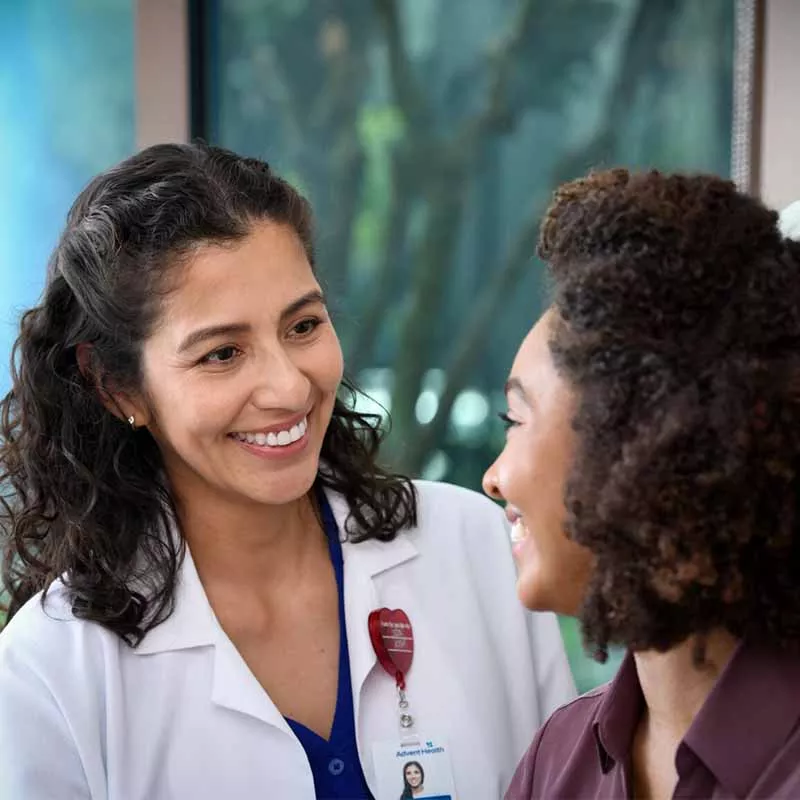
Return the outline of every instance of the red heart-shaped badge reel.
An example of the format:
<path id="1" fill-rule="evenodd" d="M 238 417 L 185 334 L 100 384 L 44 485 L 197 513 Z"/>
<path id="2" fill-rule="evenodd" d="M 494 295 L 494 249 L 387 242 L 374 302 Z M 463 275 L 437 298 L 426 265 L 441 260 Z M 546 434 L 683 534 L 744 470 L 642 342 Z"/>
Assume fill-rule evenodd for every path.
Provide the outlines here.
<path id="1" fill-rule="evenodd" d="M 413 631 L 408 617 L 402 609 L 381 608 L 369 614 L 369 630 L 372 643 L 379 661 L 386 672 L 396 679 L 401 688 L 404 684 L 404 679 L 412 665 L 414 649 Z"/>

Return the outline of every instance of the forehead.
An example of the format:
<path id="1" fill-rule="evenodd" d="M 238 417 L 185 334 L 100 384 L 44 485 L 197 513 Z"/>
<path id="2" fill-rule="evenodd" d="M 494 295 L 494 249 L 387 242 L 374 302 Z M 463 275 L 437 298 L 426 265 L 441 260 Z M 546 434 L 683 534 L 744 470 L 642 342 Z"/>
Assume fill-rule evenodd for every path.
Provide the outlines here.
<path id="1" fill-rule="evenodd" d="M 511 371 L 511 376 L 519 379 L 526 387 L 535 388 L 538 383 L 538 378 L 552 376 L 555 372 L 555 367 L 552 360 L 549 344 L 552 328 L 553 317 L 551 311 L 547 311 L 537 322 L 526 336 L 521 345 L 514 360 Z"/>
<path id="2" fill-rule="evenodd" d="M 208 317 L 225 317 L 229 323 L 231 314 L 240 317 L 255 313 L 268 316 L 281 310 L 300 295 L 319 288 L 300 239 L 290 226 L 269 222 L 255 223 L 244 239 L 228 244 L 210 244 L 201 246 L 185 259 L 173 287 L 165 299 L 164 323 L 180 321 L 188 325 L 201 322 L 208 325 Z"/>

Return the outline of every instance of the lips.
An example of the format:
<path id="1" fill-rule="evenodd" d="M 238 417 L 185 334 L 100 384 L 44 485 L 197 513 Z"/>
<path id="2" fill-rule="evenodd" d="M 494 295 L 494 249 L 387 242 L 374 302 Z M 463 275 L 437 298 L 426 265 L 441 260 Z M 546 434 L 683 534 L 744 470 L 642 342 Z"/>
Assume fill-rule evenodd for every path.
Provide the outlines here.
<path id="1" fill-rule="evenodd" d="M 521 512 L 515 506 L 509 505 L 505 508 L 506 517 L 511 525 L 510 536 L 511 542 L 515 544 L 524 540 L 528 534 L 527 526 L 525 526 Z"/>

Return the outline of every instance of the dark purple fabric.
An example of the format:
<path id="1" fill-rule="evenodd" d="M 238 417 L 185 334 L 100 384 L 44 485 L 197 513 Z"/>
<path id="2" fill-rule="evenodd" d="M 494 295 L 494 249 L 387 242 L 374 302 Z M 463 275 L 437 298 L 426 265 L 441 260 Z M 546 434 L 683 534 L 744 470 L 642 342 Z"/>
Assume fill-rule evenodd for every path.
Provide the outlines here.
<path id="1" fill-rule="evenodd" d="M 800 798 L 800 656 L 742 643 L 736 651 L 680 745 L 675 760 L 678 778 L 673 798 Z M 555 712 L 544 725 L 518 767 L 505 800 L 621 798 L 631 798 L 630 763 L 632 742 L 644 705 L 634 660 L 628 654 L 612 682 L 582 696 Z"/>

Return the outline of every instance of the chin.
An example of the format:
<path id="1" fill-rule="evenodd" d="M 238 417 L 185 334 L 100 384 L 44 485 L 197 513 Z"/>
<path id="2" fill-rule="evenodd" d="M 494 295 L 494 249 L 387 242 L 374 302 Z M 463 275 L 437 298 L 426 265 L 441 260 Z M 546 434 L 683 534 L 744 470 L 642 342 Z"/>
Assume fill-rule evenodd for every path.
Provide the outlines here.
<path id="1" fill-rule="evenodd" d="M 268 505 L 282 505 L 291 503 L 306 495 L 312 488 L 317 476 L 318 468 L 317 464 L 310 464 L 301 468 L 288 470 L 284 473 L 266 477 L 255 485 L 251 484 L 245 492 L 255 502 Z"/>
<path id="2" fill-rule="evenodd" d="M 522 605 L 530 611 L 539 612 L 548 612 L 565 613 L 563 599 L 558 597 L 558 593 L 543 585 L 542 582 L 525 575 L 521 575 L 517 583 L 517 595 Z"/>
<path id="3" fill-rule="evenodd" d="M 269 502 L 276 505 L 291 503 L 308 494 L 312 488 L 317 476 L 317 469 L 298 476 L 293 476 L 291 480 L 283 481 L 273 487 L 269 493 L 271 495 Z"/>

